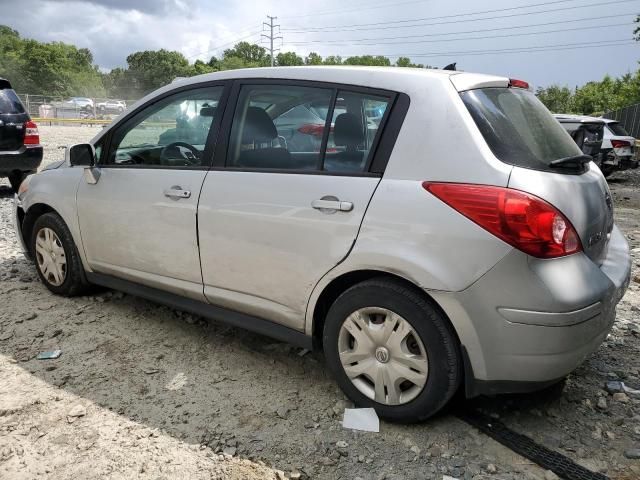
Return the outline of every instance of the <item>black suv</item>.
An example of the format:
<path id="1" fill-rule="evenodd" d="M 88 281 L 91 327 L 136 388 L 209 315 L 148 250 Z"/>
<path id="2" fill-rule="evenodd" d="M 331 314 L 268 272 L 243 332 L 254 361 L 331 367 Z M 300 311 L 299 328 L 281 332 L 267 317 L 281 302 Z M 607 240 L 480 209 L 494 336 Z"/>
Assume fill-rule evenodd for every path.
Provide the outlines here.
<path id="1" fill-rule="evenodd" d="M 0 78 L 0 178 L 8 177 L 12 187 L 16 192 L 22 180 L 27 174 L 35 172 L 41 163 L 43 155 L 43 148 L 40 144 L 37 126 L 31 119 L 17 95 L 7 80 Z"/>

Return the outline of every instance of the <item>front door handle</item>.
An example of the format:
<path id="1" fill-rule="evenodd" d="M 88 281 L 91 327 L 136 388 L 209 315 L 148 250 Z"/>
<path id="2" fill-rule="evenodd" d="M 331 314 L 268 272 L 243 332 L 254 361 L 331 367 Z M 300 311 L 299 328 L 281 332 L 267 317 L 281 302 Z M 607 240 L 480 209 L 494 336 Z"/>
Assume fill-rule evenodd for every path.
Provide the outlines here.
<path id="1" fill-rule="evenodd" d="M 174 199 L 183 199 L 190 198 L 191 194 L 190 190 L 184 190 L 179 186 L 172 186 L 171 188 L 164 190 L 164 196 Z"/>
<path id="2" fill-rule="evenodd" d="M 323 198 L 321 199 L 313 200 L 311 204 L 312 208 L 323 211 L 339 211 L 348 212 L 353 210 L 353 203 L 344 201 Z"/>

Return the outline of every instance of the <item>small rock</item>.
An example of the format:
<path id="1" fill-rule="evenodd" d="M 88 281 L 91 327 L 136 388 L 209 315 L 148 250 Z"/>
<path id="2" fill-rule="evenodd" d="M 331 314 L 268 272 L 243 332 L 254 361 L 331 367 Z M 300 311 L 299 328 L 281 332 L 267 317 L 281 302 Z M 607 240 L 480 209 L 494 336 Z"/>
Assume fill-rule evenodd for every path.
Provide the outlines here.
<path id="1" fill-rule="evenodd" d="M 236 447 L 227 447 L 223 449 L 223 454 L 233 456 L 235 456 L 237 451 Z"/>
<path id="2" fill-rule="evenodd" d="M 415 445 L 411 447 L 410 450 L 412 452 L 416 455 L 420 455 L 421 451 L 421 449 L 417 446 Z"/>
<path id="3" fill-rule="evenodd" d="M 302 477 L 301 472 L 297 471 L 298 470 L 294 470 L 290 473 L 289 478 L 294 480 L 298 480 Z"/>
<path id="4" fill-rule="evenodd" d="M 544 476 L 545 480 L 559 480 L 559 478 L 554 472 L 550 470 L 546 470 Z"/>
<path id="5" fill-rule="evenodd" d="M 600 397 L 597 402 L 597 407 L 601 410 L 606 410 L 608 407 L 606 400 L 604 397 Z"/>
<path id="6" fill-rule="evenodd" d="M 154 374 L 159 373 L 159 369 L 155 368 L 148 368 L 144 370 L 144 372 L 145 374 L 150 375 Z"/>
<path id="7" fill-rule="evenodd" d="M 628 403 L 629 401 L 629 397 L 625 394 L 627 393 L 614 393 L 613 396 L 613 400 L 619 402 L 624 403 Z"/>
<path id="8" fill-rule="evenodd" d="M 624 386 L 622 382 L 618 381 L 610 381 L 606 382 L 605 387 L 606 391 L 611 394 L 620 393 L 624 393 Z"/>
<path id="9" fill-rule="evenodd" d="M 343 449 L 348 447 L 348 443 L 345 441 L 340 441 L 336 442 L 336 447 L 339 448 Z"/>
<path id="10" fill-rule="evenodd" d="M 497 472 L 497 469 L 495 465 L 491 463 L 486 466 L 486 471 L 489 473 L 493 474 Z"/>
<path id="11" fill-rule="evenodd" d="M 83 405 L 79 404 L 75 406 L 67 413 L 67 419 L 68 423 L 72 423 L 78 418 L 86 415 L 86 409 Z"/>
<path id="12" fill-rule="evenodd" d="M 624 456 L 629 459 L 640 459 L 640 448 L 635 448 L 633 449 L 629 449 L 624 451 Z"/>

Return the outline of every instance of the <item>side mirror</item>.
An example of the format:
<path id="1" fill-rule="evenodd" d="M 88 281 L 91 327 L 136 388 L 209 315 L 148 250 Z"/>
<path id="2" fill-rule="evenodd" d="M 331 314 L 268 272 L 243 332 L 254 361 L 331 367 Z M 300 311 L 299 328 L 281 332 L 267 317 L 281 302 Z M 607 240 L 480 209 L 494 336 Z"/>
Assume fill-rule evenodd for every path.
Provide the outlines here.
<path id="1" fill-rule="evenodd" d="M 96 165 L 96 155 L 95 148 L 90 144 L 87 143 L 83 144 L 76 144 L 67 148 L 65 156 L 66 156 L 66 161 L 72 166 L 92 167 Z"/>

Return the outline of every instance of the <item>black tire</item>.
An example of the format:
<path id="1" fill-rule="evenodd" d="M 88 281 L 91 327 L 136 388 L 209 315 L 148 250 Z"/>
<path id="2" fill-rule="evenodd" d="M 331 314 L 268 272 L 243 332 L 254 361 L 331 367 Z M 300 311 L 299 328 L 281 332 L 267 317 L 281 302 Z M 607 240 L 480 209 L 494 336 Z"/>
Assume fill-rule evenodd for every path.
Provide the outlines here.
<path id="1" fill-rule="evenodd" d="M 15 171 L 11 173 L 10 173 L 8 177 L 8 179 L 12 188 L 12 189 L 16 194 L 18 191 L 18 189 L 22 181 L 26 176 L 27 175 L 20 171 Z"/>
<path id="2" fill-rule="evenodd" d="M 89 284 L 86 277 L 83 265 L 71 233 L 62 218 L 57 213 L 46 213 L 36 219 L 32 231 L 30 242 L 30 247 L 38 275 L 45 286 L 51 291 L 56 294 L 64 296 L 75 296 L 85 293 L 89 288 Z M 52 284 L 43 274 L 39 265 L 38 258 L 36 251 L 36 241 L 39 231 L 45 228 L 48 228 L 54 231 L 60 241 L 65 254 L 66 266 L 66 270 L 63 282 L 59 285 Z"/>
<path id="3" fill-rule="evenodd" d="M 325 322 L 323 336 L 323 346 L 328 366 L 345 394 L 358 406 L 374 408 L 379 416 L 388 420 L 403 423 L 422 421 L 436 414 L 453 396 L 459 387 L 462 377 L 462 367 L 461 356 L 456 334 L 448 320 L 430 302 L 419 290 L 394 279 L 379 277 L 354 285 L 339 296 L 329 310 Z M 404 318 L 417 333 L 426 351 L 428 362 L 428 375 L 424 388 L 414 399 L 406 403 L 397 405 L 389 405 L 377 402 L 364 394 L 354 385 L 345 372 L 338 353 L 338 342 L 340 330 L 346 318 L 355 311 L 367 307 L 380 307 L 390 310 Z"/>

